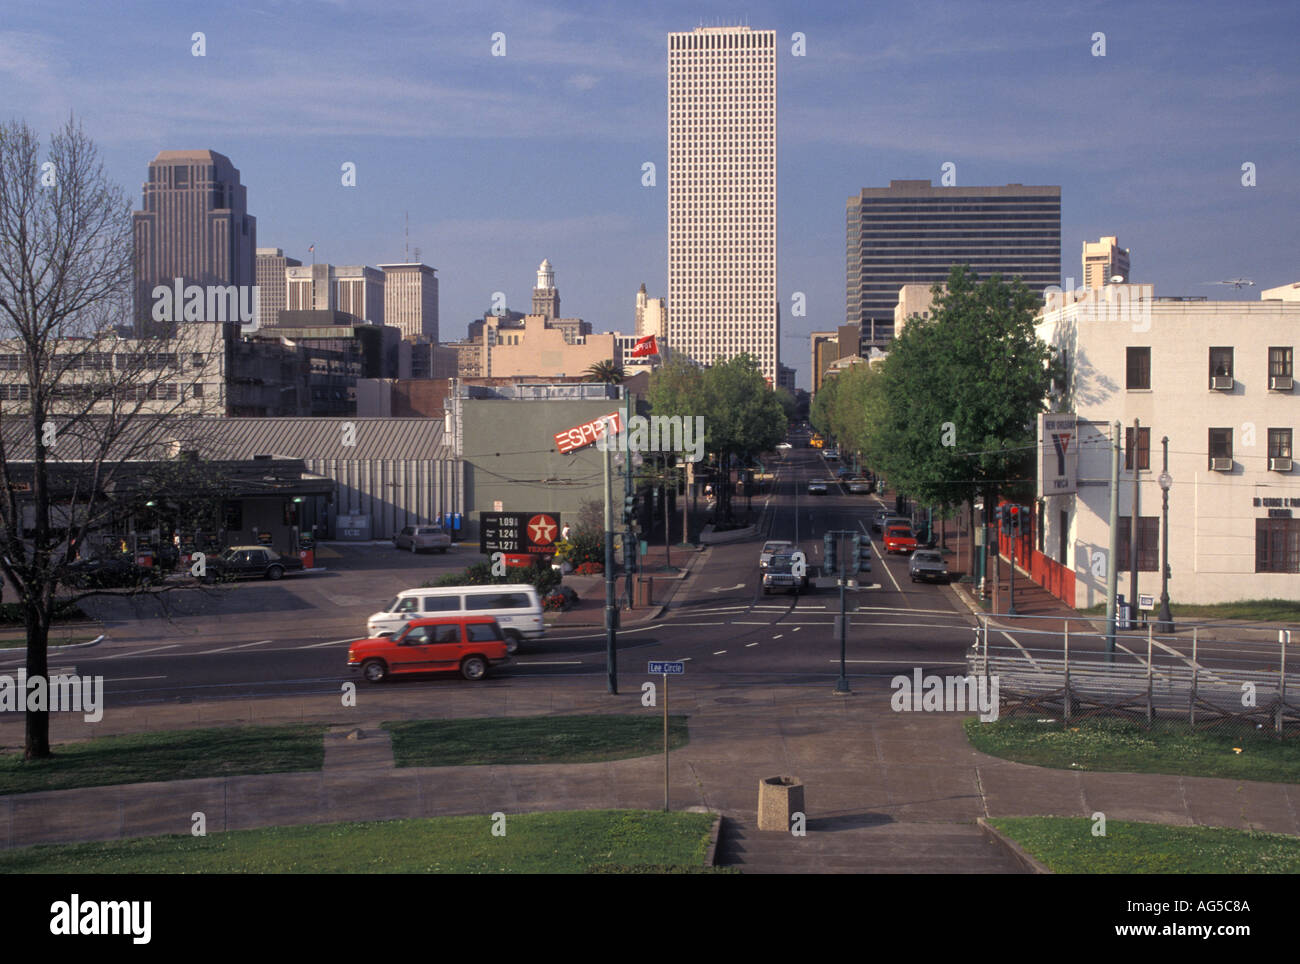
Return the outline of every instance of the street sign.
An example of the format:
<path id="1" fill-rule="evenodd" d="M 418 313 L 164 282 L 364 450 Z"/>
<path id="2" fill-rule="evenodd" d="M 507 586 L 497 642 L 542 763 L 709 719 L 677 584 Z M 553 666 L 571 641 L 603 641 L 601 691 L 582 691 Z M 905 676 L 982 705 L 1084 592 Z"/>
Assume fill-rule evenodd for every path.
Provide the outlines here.
<path id="1" fill-rule="evenodd" d="M 685 671 L 684 661 L 648 661 L 648 672 L 652 674 L 673 675 L 682 675 Z"/>
<path id="2" fill-rule="evenodd" d="M 1151 611 L 1155 609 L 1155 595 L 1139 594 L 1139 610 L 1147 611 Z"/>

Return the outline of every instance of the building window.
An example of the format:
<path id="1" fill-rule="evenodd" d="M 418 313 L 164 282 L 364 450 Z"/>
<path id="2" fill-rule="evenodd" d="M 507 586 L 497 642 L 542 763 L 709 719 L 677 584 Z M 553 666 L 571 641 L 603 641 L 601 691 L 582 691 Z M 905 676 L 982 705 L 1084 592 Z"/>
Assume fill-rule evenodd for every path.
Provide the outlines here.
<path id="1" fill-rule="evenodd" d="M 1281 458 L 1292 459 L 1292 428 L 1269 428 L 1268 433 L 1268 455 L 1269 459 Z"/>
<path id="2" fill-rule="evenodd" d="M 1159 571 L 1159 516 L 1138 517 L 1138 540 L 1137 565 L 1138 571 Z M 1129 571 L 1130 547 L 1129 537 L 1131 516 L 1121 516 L 1118 521 L 1118 539 L 1119 545 L 1117 571 Z"/>
<path id="3" fill-rule="evenodd" d="M 1256 519 L 1256 572 L 1272 572 L 1295 573 L 1300 572 L 1300 519 L 1278 518 Z"/>
<path id="4" fill-rule="evenodd" d="M 1233 456 L 1232 447 L 1232 428 L 1210 428 L 1208 446 L 1212 469 L 1214 459 L 1226 459 L 1231 460 Z"/>
<path id="5" fill-rule="evenodd" d="M 1138 470 L 1150 470 L 1150 442 L 1151 432 L 1150 428 L 1139 428 L 1136 450 L 1138 466 Z M 1133 469 L 1134 443 L 1132 426 L 1125 429 L 1125 469 L 1129 471 Z"/>
<path id="6" fill-rule="evenodd" d="M 1234 350 L 1230 347 L 1213 347 L 1209 349 L 1210 377 L 1233 377 L 1233 358 Z"/>
<path id="7" fill-rule="evenodd" d="M 1293 347 L 1269 347 L 1269 377 L 1293 377 Z"/>
<path id="8" fill-rule="evenodd" d="M 1128 347 L 1126 351 L 1126 390 L 1150 390 L 1150 347 Z"/>

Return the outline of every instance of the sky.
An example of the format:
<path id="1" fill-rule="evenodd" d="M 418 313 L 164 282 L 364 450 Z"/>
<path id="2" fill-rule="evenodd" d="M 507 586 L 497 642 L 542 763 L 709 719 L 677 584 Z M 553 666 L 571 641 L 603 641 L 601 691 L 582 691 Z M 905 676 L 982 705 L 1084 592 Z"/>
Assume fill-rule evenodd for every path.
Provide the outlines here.
<path id="1" fill-rule="evenodd" d="M 1132 252 L 1131 281 L 1155 284 L 1156 294 L 1257 298 L 1261 289 L 1300 280 L 1300 63 L 1295 50 L 1300 4 L 1282 2 L 855 2 L 650 4 L 493 0 L 459 6 L 433 2 L 327 0 L 71 3 L 60 0 L 5 0 L 0 27 L 0 120 L 22 120 L 47 137 L 72 115 L 99 146 L 106 171 L 138 209 L 148 163 L 162 149 L 211 149 L 227 155 L 240 171 L 261 245 L 303 260 L 370 265 L 404 260 L 406 243 L 439 272 L 441 338 L 458 339 L 501 290 L 512 308 L 528 310 L 537 264 L 548 257 L 555 267 L 564 316 L 585 318 L 596 331 L 632 331 L 636 288 L 667 295 L 667 33 L 703 25 L 746 24 L 778 35 L 778 284 L 782 302 L 782 359 L 809 388 L 809 332 L 843 324 L 845 308 L 845 202 L 860 189 L 906 178 L 938 178 L 951 161 L 959 185 L 1048 184 L 1062 187 L 1062 279 L 1079 279 L 1082 242 L 1113 234 Z M 656 185 L 642 186 L 642 164 L 656 164 Z M 1241 291 L 1212 282 L 1239 278 L 1257 282 Z M 343 186 L 343 164 L 356 164 L 356 186 Z M 806 315 L 792 315 L 796 292 L 805 296 Z M 494 34 L 504 34 L 504 56 L 493 56 Z M 194 33 L 203 33 L 204 56 L 194 56 Z M 804 55 L 794 55 L 794 33 L 804 34 Z M 1254 186 L 1243 185 L 1243 165 L 1253 165 Z"/>

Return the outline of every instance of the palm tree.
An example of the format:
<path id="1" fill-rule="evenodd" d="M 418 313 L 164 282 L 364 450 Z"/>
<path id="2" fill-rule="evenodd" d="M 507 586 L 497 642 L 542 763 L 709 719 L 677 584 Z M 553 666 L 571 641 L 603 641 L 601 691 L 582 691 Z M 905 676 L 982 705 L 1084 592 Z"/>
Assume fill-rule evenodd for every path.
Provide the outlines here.
<path id="1" fill-rule="evenodd" d="M 611 359 L 594 364 L 587 369 L 585 373 L 589 382 L 602 382 L 610 384 L 621 384 L 626 376 L 625 370 Z"/>

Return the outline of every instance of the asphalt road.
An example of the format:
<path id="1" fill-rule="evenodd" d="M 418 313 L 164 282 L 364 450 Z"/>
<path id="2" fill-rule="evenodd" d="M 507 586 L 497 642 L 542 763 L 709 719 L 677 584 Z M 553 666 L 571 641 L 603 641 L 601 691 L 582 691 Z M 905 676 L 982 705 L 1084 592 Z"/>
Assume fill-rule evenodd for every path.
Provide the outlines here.
<path id="1" fill-rule="evenodd" d="M 472 547 L 445 555 L 415 556 L 384 546 L 349 547 L 345 568 L 211 591 L 183 590 L 167 599 L 168 618 L 150 618 L 130 599 L 99 603 L 102 616 L 119 622 L 110 642 L 92 648 L 51 653 L 51 670 L 103 676 L 108 706 L 277 695 L 338 694 L 344 680 L 359 680 L 345 665 L 347 644 L 363 632 L 365 619 L 398 591 L 478 558 Z M 749 684 L 831 686 L 839 674 L 840 646 L 832 637 L 839 592 L 764 596 L 756 560 L 764 538 L 790 539 L 803 549 L 811 565 L 821 565 L 822 535 L 830 528 L 869 532 L 869 512 L 883 505 L 877 496 L 853 495 L 834 482 L 826 495 L 807 495 L 808 480 L 832 477 L 817 450 L 797 447 L 781 462 L 771 494 L 756 497 L 761 538 L 711 548 L 679 590 L 670 611 L 655 623 L 619 631 L 619 688 L 636 687 L 645 679 L 646 660 L 686 659 L 687 673 L 741 688 Z M 874 572 L 861 578 L 875 587 L 845 593 L 851 623 L 845 667 L 853 689 L 885 687 L 895 674 L 964 674 L 975 621 L 947 586 L 910 583 L 906 558 L 884 558 L 876 537 Z M 544 686 L 548 677 L 593 676 L 593 686 L 605 685 L 605 634 L 598 630 L 552 631 L 545 641 L 523 646 L 513 662 L 485 681 L 471 685 L 453 674 L 397 680 L 385 685 L 424 688 L 433 696 L 448 686 L 492 686 L 497 678 Z M 1276 665 L 1276 647 L 1202 644 L 1200 662 Z M 1032 636 L 1019 632 L 994 634 L 990 644 L 1011 651 L 1036 649 Z M 21 650 L 0 655 L 0 673 L 13 672 L 22 661 Z M 1099 652 L 1101 639 L 1072 640 L 1072 653 Z M 1186 659 L 1186 644 L 1169 647 L 1168 659 Z"/>

